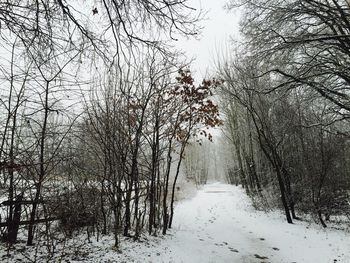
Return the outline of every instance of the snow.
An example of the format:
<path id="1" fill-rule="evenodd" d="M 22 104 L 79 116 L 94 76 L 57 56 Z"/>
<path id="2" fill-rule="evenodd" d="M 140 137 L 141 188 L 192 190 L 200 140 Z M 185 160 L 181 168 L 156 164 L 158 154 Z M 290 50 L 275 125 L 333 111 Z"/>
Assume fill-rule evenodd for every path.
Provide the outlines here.
<path id="1" fill-rule="evenodd" d="M 331 229 L 323 229 L 315 225 L 309 226 L 305 223 L 297 222 L 293 225 L 287 224 L 280 213 L 266 213 L 254 211 L 249 199 L 241 188 L 233 186 L 216 183 L 205 186 L 192 200 L 184 202 L 177 206 L 175 220 L 176 224 L 174 230 L 176 230 L 174 236 L 162 243 L 162 247 L 169 247 L 170 251 L 163 254 L 158 262 L 264 262 L 335 262 L 350 262 L 350 238 L 347 232 Z"/>
<path id="2" fill-rule="evenodd" d="M 345 231 L 332 228 L 324 229 L 314 224 L 298 221 L 291 225 L 286 223 L 281 212 L 266 213 L 255 211 L 249 199 L 242 188 L 219 183 L 213 183 L 204 186 L 192 199 L 179 202 L 176 207 L 173 229 L 166 236 L 152 237 L 148 236 L 143 238 L 141 242 L 134 242 L 129 239 L 122 240 L 121 253 L 113 249 L 113 238 L 108 236 L 104 237 L 98 242 L 93 238 L 92 243 L 88 243 L 82 238 L 76 240 L 73 247 L 73 241 L 66 244 L 65 255 L 61 254 L 56 258 L 64 258 L 70 262 L 187 262 L 193 263 L 226 262 L 269 262 L 273 263 L 310 262 L 324 263 L 333 262 L 350 262 L 350 235 Z"/>

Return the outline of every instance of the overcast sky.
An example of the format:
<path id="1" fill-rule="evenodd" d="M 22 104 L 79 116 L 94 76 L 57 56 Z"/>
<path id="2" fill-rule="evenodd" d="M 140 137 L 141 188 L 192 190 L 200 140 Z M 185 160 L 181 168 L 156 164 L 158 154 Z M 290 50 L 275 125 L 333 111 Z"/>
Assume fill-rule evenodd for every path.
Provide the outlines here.
<path id="1" fill-rule="evenodd" d="M 231 11 L 229 12 L 223 8 L 225 4 L 228 0 L 189 0 L 189 3 L 196 8 L 201 8 L 207 11 L 206 20 L 201 22 L 203 29 L 200 40 L 180 40 L 177 46 L 186 52 L 188 57 L 196 59 L 191 68 L 194 71 L 196 71 L 195 76 L 201 79 L 214 70 L 214 63 L 217 59 L 218 53 L 223 53 L 230 45 L 232 46 L 231 38 L 238 39 L 239 31 L 238 27 L 239 19 L 239 15 L 238 11 Z"/>

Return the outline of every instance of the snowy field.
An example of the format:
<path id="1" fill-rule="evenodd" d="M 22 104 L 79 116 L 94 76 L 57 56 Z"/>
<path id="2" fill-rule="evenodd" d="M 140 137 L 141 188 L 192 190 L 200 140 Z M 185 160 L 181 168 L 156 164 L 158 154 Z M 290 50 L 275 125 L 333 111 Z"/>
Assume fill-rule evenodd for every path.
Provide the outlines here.
<path id="1" fill-rule="evenodd" d="M 216 183 L 204 186 L 192 199 L 180 202 L 176 207 L 174 227 L 166 237 L 149 237 L 140 242 L 123 242 L 122 253 L 112 250 L 113 239 L 105 236 L 102 241 L 85 244 L 79 242 L 72 244 L 67 244 L 65 253 L 48 262 L 187 262 L 191 263 L 220 262 L 244 262 L 251 263 L 258 262 L 285 263 L 300 262 L 315 263 L 342 262 L 346 263 L 350 262 L 350 236 L 347 232 L 330 228 L 324 229 L 316 225 L 300 222 L 290 225 L 285 222 L 283 216 L 278 213 L 270 213 L 256 212 L 251 206 L 248 198 L 240 187 Z M 18 262 L 15 258 L 6 259 L 1 262 Z M 24 256 L 21 262 L 26 262 Z"/>

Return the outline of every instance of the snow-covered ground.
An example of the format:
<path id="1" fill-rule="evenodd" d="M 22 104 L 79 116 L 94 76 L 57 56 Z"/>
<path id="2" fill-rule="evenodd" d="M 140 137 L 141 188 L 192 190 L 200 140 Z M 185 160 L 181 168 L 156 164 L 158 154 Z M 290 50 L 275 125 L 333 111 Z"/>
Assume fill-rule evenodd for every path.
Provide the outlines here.
<path id="1" fill-rule="evenodd" d="M 310 263 L 315 262 L 350 262 L 350 238 L 348 233 L 332 229 L 322 229 L 316 226 L 309 226 L 304 223 L 297 222 L 292 225 L 286 224 L 282 216 L 278 214 L 268 214 L 256 212 L 250 205 L 250 201 L 241 188 L 222 184 L 216 183 L 205 186 L 193 199 L 183 202 L 176 207 L 174 234 L 162 242 L 157 250 L 146 256 L 150 251 L 143 253 L 141 246 L 139 251 L 135 251 L 135 262 L 249 262 L 306 262 Z"/>
<path id="2" fill-rule="evenodd" d="M 350 262 L 350 233 L 333 229 L 324 229 L 318 226 L 297 222 L 293 225 L 287 224 L 280 213 L 269 213 L 257 212 L 251 207 L 249 199 L 241 188 L 217 183 L 205 186 L 194 199 L 181 203 L 177 208 L 175 222 L 176 233 L 162 244 L 164 248 L 168 247 L 170 251 L 161 255 L 159 262 L 274 262 L 278 263 L 287 262 L 315 262 L 320 263 L 325 262 Z"/>
<path id="3" fill-rule="evenodd" d="M 338 262 L 350 263 L 350 236 L 348 232 L 330 228 L 324 229 L 316 225 L 298 221 L 292 225 L 286 223 L 281 213 L 270 213 L 256 212 L 252 207 L 248 198 L 240 187 L 216 183 L 205 185 L 192 199 L 180 202 L 176 207 L 174 227 L 166 237 L 149 237 L 142 242 L 122 241 L 122 253 L 112 250 L 113 238 L 105 237 L 99 242 L 93 242 L 82 246 L 78 243 L 78 249 L 74 257 L 61 255 L 64 261 L 54 260 L 50 262 L 90 262 L 182 262 L 194 263 L 247 262 L 251 263 L 260 262 L 290 263 L 295 262 L 319 263 Z"/>
<path id="4" fill-rule="evenodd" d="M 217 183 L 213 183 L 203 187 L 194 198 L 180 203 L 176 207 L 174 227 L 169 236 L 163 239 L 157 239 L 150 242 L 138 243 L 125 247 L 122 254 L 103 252 L 90 260 L 90 262 L 133 262 L 187 262 L 191 263 L 220 262 L 274 262 L 279 263 L 305 262 L 309 263 L 350 262 L 350 235 L 346 232 L 329 228 L 327 229 L 301 222 L 297 222 L 293 225 L 287 224 L 280 213 L 269 213 L 257 212 L 251 207 L 249 198 L 245 194 L 243 190 L 239 187 Z"/>

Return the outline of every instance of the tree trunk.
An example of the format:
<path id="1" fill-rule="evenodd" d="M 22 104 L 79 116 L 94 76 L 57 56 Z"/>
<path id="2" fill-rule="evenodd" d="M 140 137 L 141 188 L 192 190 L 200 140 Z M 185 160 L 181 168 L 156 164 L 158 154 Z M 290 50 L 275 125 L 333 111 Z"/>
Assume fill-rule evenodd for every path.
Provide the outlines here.
<path id="1" fill-rule="evenodd" d="M 172 187 L 171 199 L 170 210 L 170 214 L 169 218 L 168 227 L 171 228 L 172 226 L 173 219 L 174 213 L 174 206 L 175 194 L 176 186 L 180 170 L 182 160 L 185 147 L 183 147 L 180 154 L 180 158 L 177 165 L 176 173 Z"/>
<path id="2" fill-rule="evenodd" d="M 163 202 L 163 227 L 162 234 L 165 235 L 167 230 L 168 224 L 168 219 L 169 217 L 168 212 L 167 201 L 169 182 L 170 171 L 172 159 L 171 153 L 172 147 L 172 143 L 171 141 L 169 147 L 168 152 L 167 167 L 166 172 L 164 185 Z"/>
<path id="3" fill-rule="evenodd" d="M 17 240 L 17 236 L 20 222 L 21 214 L 21 203 L 23 198 L 23 194 L 21 194 L 16 197 L 15 206 L 13 217 L 9 222 L 8 227 L 8 231 L 7 240 L 10 244 L 14 244 Z"/>
<path id="4" fill-rule="evenodd" d="M 49 91 L 49 80 L 48 82 L 47 80 L 45 89 L 44 112 L 44 116 L 42 129 L 41 133 L 40 144 L 40 165 L 39 178 L 37 183 L 36 184 L 36 192 L 32 208 L 30 215 L 30 222 L 28 228 L 28 234 L 27 245 L 33 245 L 34 231 L 34 223 L 36 215 L 36 212 L 39 200 L 41 194 L 42 184 L 45 174 L 45 169 L 44 165 L 45 159 L 45 145 L 47 125 L 49 109 L 48 101 Z"/>

